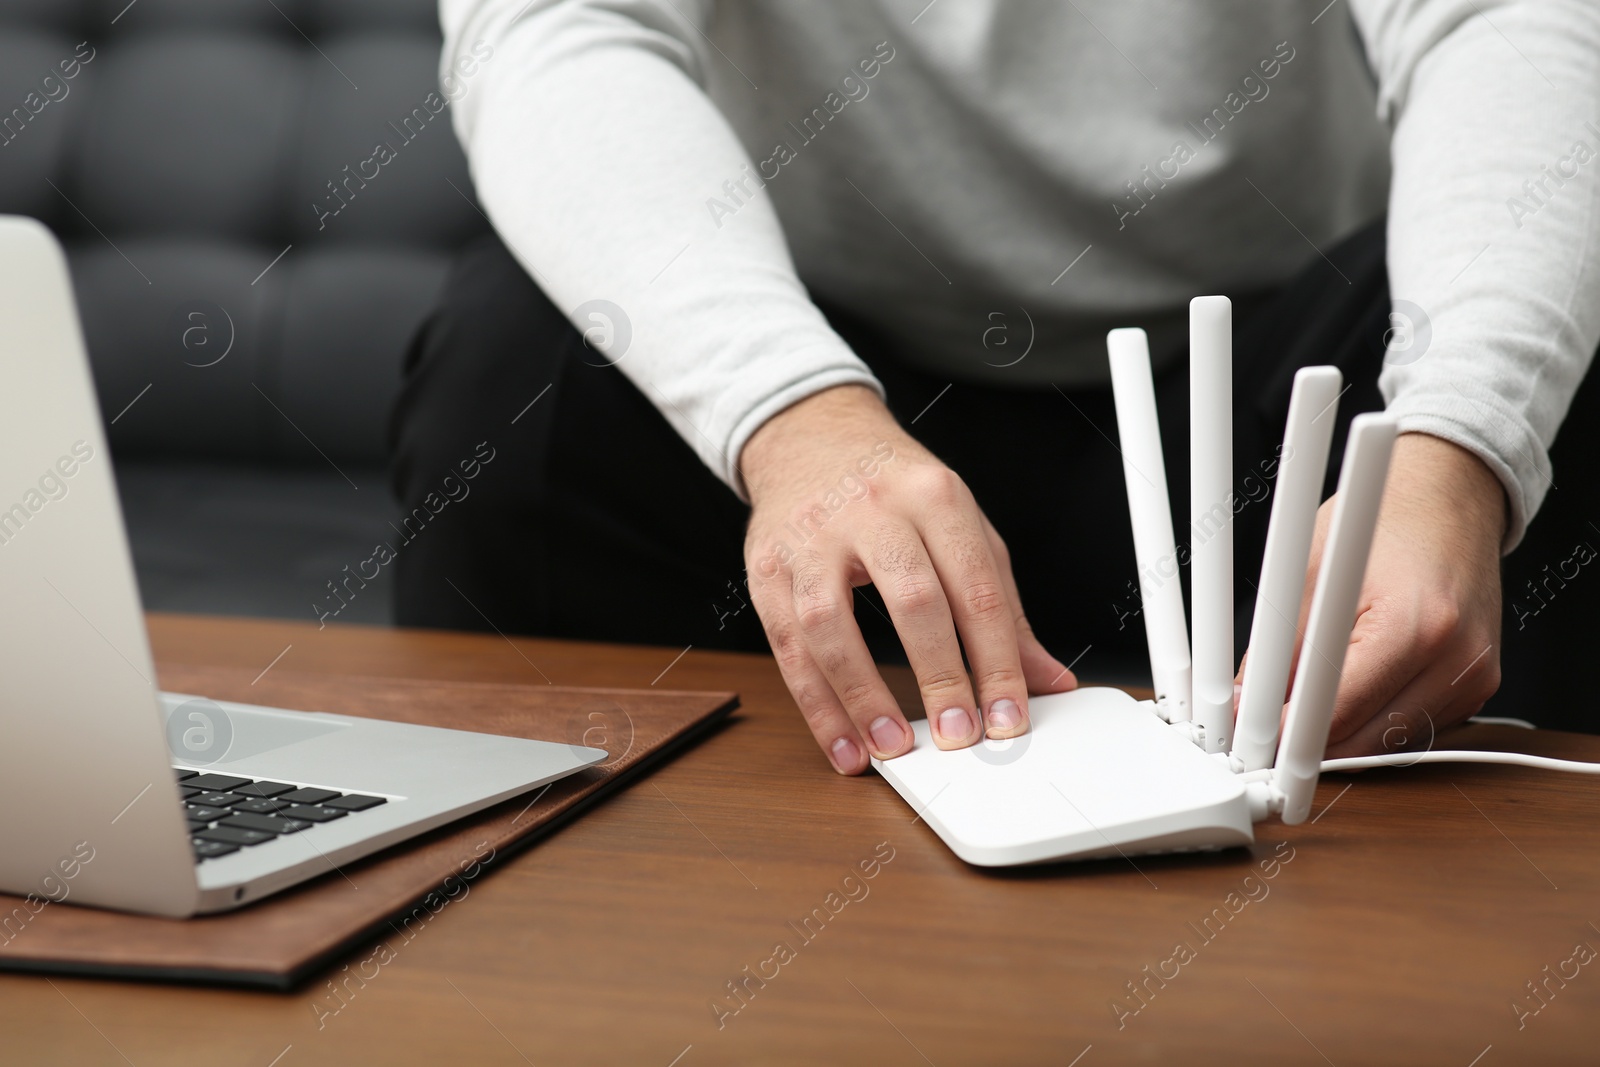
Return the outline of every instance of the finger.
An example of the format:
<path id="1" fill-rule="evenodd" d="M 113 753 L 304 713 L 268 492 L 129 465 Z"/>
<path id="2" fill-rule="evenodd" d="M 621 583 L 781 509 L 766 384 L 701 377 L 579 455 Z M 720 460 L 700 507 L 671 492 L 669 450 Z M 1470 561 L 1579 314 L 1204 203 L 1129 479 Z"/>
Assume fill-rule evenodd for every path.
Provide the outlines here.
<path id="1" fill-rule="evenodd" d="M 1436 733 L 1467 719 L 1478 711 L 1499 685 L 1500 667 L 1492 645 L 1480 652 L 1477 660 L 1469 660 L 1465 653 L 1434 657 L 1428 667 L 1412 679 L 1379 712 L 1344 739 L 1329 745 L 1327 758 L 1387 753 L 1424 751 L 1431 746 Z"/>
<path id="2" fill-rule="evenodd" d="M 984 731 L 991 738 L 1010 738 L 1025 732 L 1028 728 L 1027 709 L 1028 687 L 1022 671 L 1015 618 L 1017 614 L 981 527 L 969 516 L 976 513 L 943 508 L 924 527 L 924 540 L 941 584 L 949 591 L 951 612 L 972 669 Z"/>
<path id="3" fill-rule="evenodd" d="M 1442 718 L 1437 709 L 1437 679 L 1427 677 L 1427 673 L 1412 680 L 1386 705 L 1344 739 L 1328 744 L 1324 758 L 1329 759 L 1374 755 L 1414 756 L 1431 748 L 1438 730 L 1442 728 Z"/>
<path id="4" fill-rule="evenodd" d="M 1329 745 L 1343 741 L 1369 722 L 1394 700 L 1407 685 L 1424 672 L 1438 648 L 1420 639 L 1412 618 L 1396 618 L 1392 613 L 1369 607 L 1357 619 L 1344 659 L 1329 732 Z M 1322 654 L 1313 647 L 1312 655 Z"/>
<path id="5" fill-rule="evenodd" d="M 894 527 L 879 531 L 868 554 L 867 571 L 882 596 L 917 680 L 935 744 L 944 749 L 965 747 L 977 741 L 981 734 L 976 713 L 977 704 L 963 660 L 950 605 L 934 565 L 915 530 L 909 527 Z"/>
<path id="6" fill-rule="evenodd" d="M 827 559 L 814 554 L 795 559 L 793 566 L 793 614 L 807 651 L 829 684 L 872 755 L 885 760 L 909 750 L 914 738 L 901 710 L 879 674 L 853 615 L 853 594 L 846 576 L 847 568 L 843 560 Z"/>
<path id="7" fill-rule="evenodd" d="M 1498 651 L 1491 645 L 1486 649 L 1480 650 L 1476 659 L 1454 676 L 1444 694 L 1445 705 L 1436 718 L 1436 725 L 1441 730 L 1461 723 L 1482 711 L 1486 703 L 1500 687 L 1501 675 Z M 1453 670 L 1453 665 L 1444 669 Z"/>
<path id="8" fill-rule="evenodd" d="M 1453 724 L 1476 713 L 1499 689 L 1502 679 L 1500 651 L 1497 645 L 1499 634 L 1497 630 L 1493 634 L 1495 641 L 1483 640 L 1481 648 L 1478 641 L 1471 641 L 1461 645 L 1464 654 L 1477 648 L 1468 662 L 1450 681 L 1451 694 L 1449 711 L 1460 707 L 1473 709 L 1457 718 L 1451 718 L 1446 721 Z"/>
<path id="9" fill-rule="evenodd" d="M 1008 549 L 986 517 L 983 524 L 987 540 L 1014 612 L 1014 620 L 1023 675 L 1030 695 L 1069 691 L 1077 687 L 1078 681 L 1070 668 L 1048 652 L 1036 636 L 1023 610 L 1021 597 L 1013 572 Z"/>
<path id="10" fill-rule="evenodd" d="M 810 655 L 788 602 L 784 599 L 767 606 L 757 603 L 758 612 L 784 681 L 818 744 L 839 774 L 858 775 L 868 767 L 867 746 L 825 676 Z"/>

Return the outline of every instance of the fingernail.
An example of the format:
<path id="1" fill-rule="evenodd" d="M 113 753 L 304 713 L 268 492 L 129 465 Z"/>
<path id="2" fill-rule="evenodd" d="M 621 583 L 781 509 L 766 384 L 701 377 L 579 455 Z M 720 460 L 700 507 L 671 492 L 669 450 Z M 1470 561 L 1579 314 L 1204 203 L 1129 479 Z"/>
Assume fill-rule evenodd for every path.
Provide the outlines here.
<path id="1" fill-rule="evenodd" d="M 858 746 L 847 737 L 839 737 L 832 745 L 830 751 L 830 757 L 834 765 L 839 772 L 847 774 L 854 772 L 860 763 L 860 754 Z"/>
<path id="2" fill-rule="evenodd" d="M 990 731 L 1008 732 L 1016 728 L 1022 721 L 1021 711 L 1018 705 L 1007 697 L 994 702 L 990 708 L 988 716 L 989 727 Z"/>
<path id="3" fill-rule="evenodd" d="M 1233 706 L 1236 711 L 1240 705 L 1242 694 L 1242 685 L 1236 684 L 1233 688 Z"/>
<path id="4" fill-rule="evenodd" d="M 886 755 L 896 752 L 900 747 L 904 739 L 904 732 L 899 723 L 889 716 L 881 716 L 870 725 L 869 732 L 875 745 L 880 752 Z"/>
<path id="5" fill-rule="evenodd" d="M 950 741 L 966 741 L 973 729 L 972 715 L 964 708 L 952 707 L 941 713 L 938 719 L 939 732 L 944 739 Z"/>

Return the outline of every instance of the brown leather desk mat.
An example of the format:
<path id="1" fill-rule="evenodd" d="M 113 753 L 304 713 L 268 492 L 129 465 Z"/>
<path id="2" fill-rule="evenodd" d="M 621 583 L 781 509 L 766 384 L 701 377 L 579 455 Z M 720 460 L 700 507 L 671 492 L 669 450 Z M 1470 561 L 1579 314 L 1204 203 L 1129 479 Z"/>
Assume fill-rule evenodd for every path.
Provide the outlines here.
<path id="1" fill-rule="evenodd" d="M 235 912 L 179 921 L 62 904 L 46 906 L 31 917 L 22 936 L 0 943 L 0 970 L 216 983 L 288 989 L 379 931 L 424 921 L 487 869 L 576 813 L 689 737 L 718 722 L 739 705 L 736 694 L 420 681 L 274 671 L 253 685 L 248 672 L 222 668 L 161 665 L 162 688 L 222 699 L 603 747 L 612 757 L 599 765 L 411 840 Z M 0 916 L 9 915 L 23 900 L 0 893 Z"/>

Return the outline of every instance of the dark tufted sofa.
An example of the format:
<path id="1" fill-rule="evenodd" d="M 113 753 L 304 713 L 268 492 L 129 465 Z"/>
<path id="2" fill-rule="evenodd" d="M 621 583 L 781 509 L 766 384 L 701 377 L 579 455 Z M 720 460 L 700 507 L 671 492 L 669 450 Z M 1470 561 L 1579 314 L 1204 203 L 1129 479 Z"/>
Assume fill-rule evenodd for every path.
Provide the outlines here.
<path id="1" fill-rule="evenodd" d="M 435 298 L 453 249 L 488 226 L 476 206 L 437 74 L 439 30 L 432 0 L 0 0 L 0 211 L 45 220 L 67 247 L 145 602 L 152 609 L 313 618 L 338 604 L 328 589 L 391 532 L 394 510 L 384 474 L 384 426 L 407 342 Z M 333 616 L 342 621 L 389 622 L 386 576 L 366 585 Z"/>

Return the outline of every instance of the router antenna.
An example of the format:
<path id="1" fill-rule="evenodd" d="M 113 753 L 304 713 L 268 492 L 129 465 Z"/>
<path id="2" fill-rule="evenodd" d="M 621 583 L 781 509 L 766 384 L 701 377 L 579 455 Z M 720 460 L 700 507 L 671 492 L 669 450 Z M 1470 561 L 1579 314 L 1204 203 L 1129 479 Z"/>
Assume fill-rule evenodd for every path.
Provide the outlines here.
<path id="1" fill-rule="evenodd" d="M 1364 414 L 1352 421 L 1335 503 L 1308 618 L 1307 628 L 1272 781 L 1282 798 L 1282 821 L 1290 826 L 1304 821 L 1309 812 L 1327 740 L 1345 654 L 1353 625 L 1396 432 L 1396 422 L 1386 415 Z"/>
<path id="2" fill-rule="evenodd" d="M 1304 591 L 1307 564 L 1330 447 L 1342 377 L 1336 367 L 1303 367 L 1295 376 L 1279 464 L 1243 680 L 1232 751 L 1234 769 L 1249 772 L 1270 767 L 1276 746 Z"/>
<path id="3" fill-rule="evenodd" d="M 1169 723 L 1190 719 L 1191 664 L 1188 637 L 1147 338 L 1143 329 L 1129 328 L 1109 331 L 1107 344 L 1139 582 L 1139 588 L 1157 708 Z"/>
<path id="4" fill-rule="evenodd" d="M 1193 628 L 1193 716 L 1200 729 L 1203 748 L 1209 752 L 1227 752 L 1233 717 L 1233 535 L 1231 360 L 1231 302 L 1224 296 L 1195 297 L 1190 304 L 1191 491 L 1191 569 Z"/>

